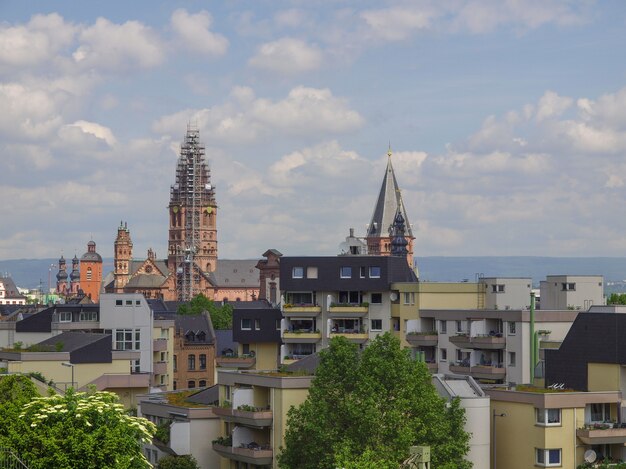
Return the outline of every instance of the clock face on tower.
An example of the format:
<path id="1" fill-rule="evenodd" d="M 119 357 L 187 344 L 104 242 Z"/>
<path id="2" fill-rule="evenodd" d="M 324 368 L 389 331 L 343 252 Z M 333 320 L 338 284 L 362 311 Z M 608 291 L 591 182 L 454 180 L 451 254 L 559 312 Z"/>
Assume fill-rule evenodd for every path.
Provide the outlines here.
<path id="1" fill-rule="evenodd" d="M 179 209 L 179 207 L 177 206 L 173 206 L 172 209 L 173 213 L 178 213 Z"/>
<path id="2" fill-rule="evenodd" d="M 206 207 L 205 207 L 204 211 L 208 214 L 210 214 L 212 211 L 212 207 L 208 206 Z"/>

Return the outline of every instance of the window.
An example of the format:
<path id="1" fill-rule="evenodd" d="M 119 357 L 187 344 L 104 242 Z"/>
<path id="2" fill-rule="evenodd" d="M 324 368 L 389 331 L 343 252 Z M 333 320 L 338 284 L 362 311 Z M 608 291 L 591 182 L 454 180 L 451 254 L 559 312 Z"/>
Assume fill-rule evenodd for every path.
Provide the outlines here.
<path id="1" fill-rule="evenodd" d="M 371 296 L 371 303 L 374 304 L 381 304 L 382 302 L 382 293 L 372 293 Z"/>
<path id="2" fill-rule="evenodd" d="M 115 303 L 116 306 L 121 306 L 123 305 L 123 301 L 120 299 L 118 300 L 116 300 Z"/>
<path id="3" fill-rule="evenodd" d="M 177 371 L 177 355 L 174 355 L 173 358 L 173 365 L 174 371 Z"/>
<path id="4" fill-rule="evenodd" d="M 90 267 L 87 268 L 86 279 L 87 281 L 91 281 L 92 279 L 92 268 Z"/>
<path id="5" fill-rule="evenodd" d="M 117 329 L 114 334 L 115 340 L 115 350 L 140 350 L 140 332 L 137 328 L 136 330 L 130 329 Z"/>
<path id="6" fill-rule="evenodd" d="M 366 274 L 366 268 L 365 266 L 361 266 L 359 270 L 360 272 L 360 278 L 365 278 Z"/>
<path id="7" fill-rule="evenodd" d="M 276 327 L 276 330 L 281 330 L 281 320 L 279 319 L 277 319 L 275 323 Z"/>
<path id="8" fill-rule="evenodd" d="M 206 354 L 200 354 L 199 356 L 200 370 L 206 370 L 207 364 L 207 359 Z"/>
<path id="9" fill-rule="evenodd" d="M 260 324 L 260 319 L 255 319 L 254 323 L 255 327 L 255 330 L 259 330 L 261 329 Z"/>
<path id="10" fill-rule="evenodd" d="M 135 300 L 135 304 L 136 306 L 140 306 L 141 305 L 141 301 L 139 300 Z"/>
<path id="11" fill-rule="evenodd" d="M 188 370 L 192 371 L 195 370 L 195 356 L 196 355 L 192 354 L 188 356 Z"/>
<path id="12" fill-rule="evenodd" d="M 292 271 L 292 278 L 304 278 L 304 268 L 302 267 L 294 267 Z"/>
<path id="13" fill-rule="evenodd" d="M 371 330 L 374 331 L 382 331 L 382 319 L 372 319 L 371 322 Z"/>
<path id="14" fill-rule="evenodd" d="M 132 304 L 132 300 L 126 300 L 125 303 L 126 306 L 132 306 L 133 302 Z"/>
<path id="15" fill-rule="evenodd" d="M 307 278 L 310 279 L 317 279 L 318 277 L 318 268 L 316 267 L 307 267 Z"/>
<path id="16" fill-rule="evenodd" d="M 415 294 L 410 292 L 406 292 L 403 294 L 404 300 L 404 304 L 407 305 L 414 304 L 415 300 Z"/>
<path id="17" fill-rule="evenodd" d="M 440 320 L 439 323 L 439 333 L 443 334 L 447 334 L 447 322 L 444 320 Z"/>
<path id="18" fill-rule="evenodd" d="M 136 360 L 131 361 L 131 373 L 139 373 L 141 370 L 140 364 L 140 360 L 138 359 Z"/>
<path id="19" fill-rule="evenodd" d="M 206 387 L 206 380 L 200 380 L 199 383 L 199 387 Z"/>
<path id="20" fill-rule="evenodd" d="M 565 291 L 574 291 L 576 290 L 575 286 L 577 285 L 574 283 L 562 283 L 562 290 Z"/>
<path id="21" fill-rule="evenodd" d="M 561 409 L 542 409 L 536 408 L 536 424 L 543 426 L 560 426 L 561 422 Z"/>
<path id="22" fill-rule="evenodd" d="M 352 269 L 353 268 L 344 266 L 340 268 L 340 278 L 351 278 L 352 276 Z"/>
<path id="23" fill-rule="evenodd" d="M 79 319 L 81 321 L 97 321 L 97 314 L 94 310 L 89 312 L 80 312 Z"/>
<path id="24" fill-rule="evenodd" d="M 536 463 L 537 465 L 546 467 L 561 466 L 561 449 L 546 449 L 536 448 Z"/>
<path id="25" fill-rule="evenodd" d="M 369 277 L 372 278 L 380 278 L 381 274 L 381 268 L 378 266 L 370 266 L 369 269 Z"/>
<path id="26" fill-rule="evenodd" d="M 495 293 L 504 293 L 505 291 L 505 285 L 503 284 L 492 284 L 492 292 Z"/>
<path id="27" fill-rule="evenodd" d="M 441 349 L 440 350 L 440 361 L 442 362 L 446 362 L 447 360 L 447 349 L 443 348 Z"/>
<path id="28" fill-rule="evenodd" d="M 511 335 L 515 335 L 516 333 L 516 323 L 511 321 L 512 322 L 508 322 L 508 334 Z"/>
<path id="29" fill-rule="evenodd" d="M 311 305 L 314 303 L 313 296 L 313 292 L 291 292 L 287 294 L 286 302 L 291 304 L 298 305 Z"/>
<path id="30" fill-rule="evenodd" d="M 241 321 L 241 329 L 244 330 L 250 330 L 252 329 L 252 325 L 251 320 L 250 318 L 242 318 Z"/>
<path id="31" fill-rule="evenodd" d="M 590 414 L 590 422 L 603 422 L 611 419 L 610 408 L 610 404 L 607 403 L 603 404 L 589 404 Z"/>
<path id="32" fill-rule="evenodd" d="M 245 355 L 249 355 L 250 353 L 250 345 L 246 343 L 247 344 L 242 344 L 242 354 Z"/>
<path id="33" fill-rule="evenodd" d="M 195 381 L 193 380 L 189 380 L 188 383 L 188 389 L 192 389 L 195 388 Z"/>
<path id="34" fill-rule="evenodd" d="M 339 291 L 339 304 L 361 304 L 361 291 Z"/>
<path id="35" fill-rule="evenodd" d="M 70 312 L 60 312 L 59 315 L 59 322 L 65 323 L 66 322 L 72 322 L 72 313 Z"/>
<path id="36" fill-rule="evenodd" d="M 457 320 L 456 323 L 456 331 L 457 333 L 461 333 L 465 332 L 463 328 L 463 321 L 459 320 Z"/>
<path id="37" fill-rule="evenodd" d="M 516 366 L 516 353 L 514 352 L 509 352 L 509 366 L 514 367 Z"/>

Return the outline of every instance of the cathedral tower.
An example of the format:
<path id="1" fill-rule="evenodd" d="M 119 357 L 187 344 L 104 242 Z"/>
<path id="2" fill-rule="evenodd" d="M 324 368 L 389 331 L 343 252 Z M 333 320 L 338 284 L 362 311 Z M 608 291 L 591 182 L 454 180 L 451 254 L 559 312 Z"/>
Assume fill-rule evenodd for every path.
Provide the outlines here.
<path id="1" fill-rule="evenodd" d="M 130 278 L 130 269 L 132 258 L 132 252 L 133 244 L 131 239 L 129 230 L 126 223 L 120 222 L 120 226 L 118 228 L 117 236 L 114 245 L 114 292 L 121 293 L 128 282 Z"/>
<path id="2" fill-rule="evenodd" d="M 72 295 L 77 295 L 80 289 L 80 281 L 79 260 L 76 254 L 72 260 L 72 271 L 70 275 L 70 291 Z"/>
<path id="3" fill-rule="evenodd" d="M 209 167 L 206 160 L 204 145 L 200 142 L 198 129 L 188 126 L 177 163 L 175 184 L 170 189 L 169 216 L 168 269 L 176 274 L 176 287 L 178 299 L 186 302 L 199 292 L 200 278 L 203 273 L 215 271 L 217 256 L 217 207 L 215 199 L 215 189 L 211 184 Z"/>
<path id="4" fill-rule="evenodd" d="M 99 294 L 101 289 L 102 279 L 102 258 L 96 251 L 96 244 L 94 241 L 90 241 L 87 246 L 87 252 L 80 258 L 80 285 L 85 294 L 93 301 L 97 303 L 99 300 Z"/>
<path id="5" fill-rule="evenodd" d="M 68 275 L 66 271 L 66 261 L 63 256 L 58 260 L 58 264 L 59 270 L 56 276 L 57 280 L 57 287 L 56 289 L 57 293 L 64 295 L 67 294 L 68 288 Z"/>
<path id="6" fill-rule="evenodd" d="M 392 164 L 392 152 L 389 148 L 387 165 L 379 194 L 367 232 L 366 238 L 368 254 L 373 255 L 382 255 L 387 256 L 392 255 L 392 243 L 394 236 L 398 237 L 399 228 L 406 242 L 399 251 L 400 241 L 396 239 L 394 252 L 397 253 L 406 251 L 407 262 L 413 268 L 413 250 L 414 238 L 402 199 Z"/>

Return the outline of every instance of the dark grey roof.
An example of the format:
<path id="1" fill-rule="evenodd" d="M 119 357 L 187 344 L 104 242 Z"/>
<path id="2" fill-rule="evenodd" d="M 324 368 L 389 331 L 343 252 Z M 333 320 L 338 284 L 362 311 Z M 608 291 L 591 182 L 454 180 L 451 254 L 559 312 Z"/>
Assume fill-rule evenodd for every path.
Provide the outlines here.
<path id="1" fill-rule="evenodd" d="M 195 340 L 198 343 L 202 343 L 211 344 L 215 342 L 215 334 L 208 314 L 200 314 L 198 315 L 175 315 L 175 326 L 177 330 L 182 330 L 185 336 L 188 332 L 192 332 L 197 335 L 200 331 L 205 333 L 205 341 Z"/>
<path id="2" fill-rule="evenodd" d="M 290 372 L 301 372 L 305 371 L 312 375 L 316 373 L 315 372 L 320 363 L 319 353 L 314 353 L 295 362 L 291 364 L 286 366 L 286 370 Z"/>
<path id="3" fill-rule="evenodd" d="M 187 397 L 185 400 L 192 403 L 208 405 L 217 405 L 219 398 L 219 385 L 215 385 L 199 391 Z"/>
<path id="4" fill-rule="evenodd" d="M 55 347 L 57 343 L 63 343 L 63 348 L 59 351 L 64 352 L 71 352 L 77 350 L 101 340 L 104 338 L 111 337 L 109 334 L 97 333 L 73 332 L 64 332 L 41 342 L 37 345 L 44 346 L 50 346 Z"/>
<path id="5" fill-rule="evenodd" d="M 161 287 L 167 278 L 158 274 L 139 274 L 132 277 L 125 287 L 142 288 L 156 288 Z"/>
<path id="6" fill-rule="evenodd" d="M 216 344 L 216 355 L 220 356 L 224 350 L 229 349 L 236 353 L 238 349 L 238 343 L 233 340 L 233 330 L 215 330 Z"/>
<path id="7" fill-rule="evenodd" d="M 215 285 L 219 287 L 259 287 L 260 283 L 259 274 L 259 270 L 255 267 L 259 259 L 247 260 L 240 260 L 218 259 L 215 271 L 213 273 L 215 281 Z"/>
<path id="8" fill-rule="evenodd" d="M 12 278 L 7 276 L 8 277 L 0 277 L 0 281 L 3 285 L 5 290 L 5 299 L 21 299 L 26 298 L 21 294 L 20 294 L 18 289 Z"/>
<path id="9" fill-rule="evenodd" d="M 401 195 L 392 164 L 390 154 L 379 194 L 366 236 L 381 237 L 385 237 L 389 236 L 389 231 L 393 223 L 399 206 L 406 224 L 406 234 L 412 237 L 412 230 L 403 204 L 401 199 Z"/>

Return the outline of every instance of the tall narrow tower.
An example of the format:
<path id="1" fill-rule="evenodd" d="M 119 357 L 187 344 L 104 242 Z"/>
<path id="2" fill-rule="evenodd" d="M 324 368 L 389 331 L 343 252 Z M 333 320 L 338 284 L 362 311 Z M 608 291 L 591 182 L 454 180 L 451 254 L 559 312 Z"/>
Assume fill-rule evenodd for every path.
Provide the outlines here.
<path id="1" fill-rule="evenodd" d="M 72 271 L 70 275 L 70 290 L 73 296 L 79 293 L 80 288 L 80 281 L 79 260 L 76 254 L 72 260 Z"/>
<path id="2" fill-rule="evenodd" d="M 57 280 L 57 293 L 65 295 L 68 290 L 68 275 L 66 269 L 66 261 L 62 255 L 58 262 L 59 270 L 56 276 Z"/>
<path id="3" fill-rule="evenodd" d="M 133 245 L 127 223 L 120 222 L 116 239 L 114 245 L 114 291 L 117 293 L 121 293 L 128 282 L 130 278 L 130 267 L 132 259 L 132 249 Z"/>
<path id="4" fill-rule="evenodd" d="M 369 254 L 387 256 L 392 255 L 392 241 L 397 232 L 395 225 L 397 214 L 401 215 L 402 222 L 404 222 L 403 233 L 407 242 L 405 248 L 407 252 L 407 260 L 410 266 L 413 267 L 413 250 L 414 238 L 402 199 L 392 164 L 392 152 L 389 148 L 387 165 L 379 194 L 370 223 L 367 230 L 366 240 Z"/>
<path id="5" fill-rule="evenodd" d="M 96 251 L 96 244 L 93 240 L 88 242 L 87 247 L 87 252 L 80 258 L 80 284 L 83 292 L 95 302 L 99 302 L 99 296 L 102 284 L 102 258 Z"/>
<path id="6" fill-rule="evenodd" d="M 203 272 L 210 272 L 215 269 L 217 258 L 217 229 L 216 225 L 217 209 L 215 198 L 215 191 L 210 180 L 210 171 L 205 156 L 205 147 L 200 141 L 198 129 L 188 126 L 186 134 L 180 150 L 180 155 L 177 163 L 175 184 L 170 189 L 169 217 L 168 268 L 175 273 L 177 296 L 180 301 L 188 301 L 199 292 L 200 278 Z"/>

